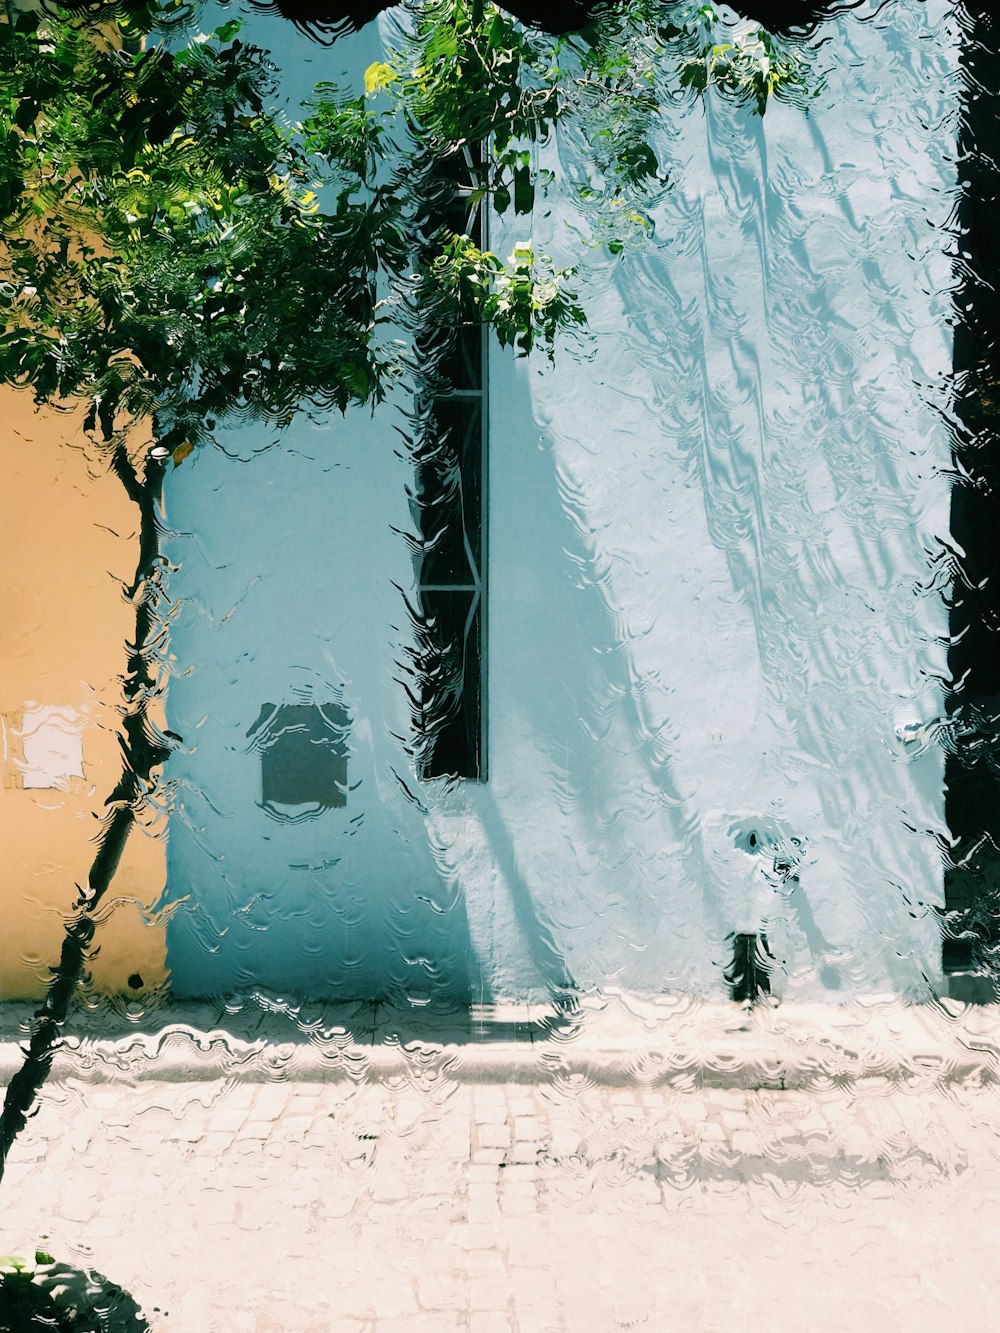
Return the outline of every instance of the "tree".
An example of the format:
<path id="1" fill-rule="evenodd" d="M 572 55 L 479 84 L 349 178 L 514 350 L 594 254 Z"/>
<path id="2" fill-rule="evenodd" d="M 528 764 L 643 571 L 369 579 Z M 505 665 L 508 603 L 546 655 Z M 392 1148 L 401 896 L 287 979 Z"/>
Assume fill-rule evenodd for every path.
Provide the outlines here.
<path id="1" fill-rule="evenodd" d="M 708 5 L 680 24 L 656 3 L 573 38 L 530 34 L 484 0 L 429 0 L 401 48 L 365 73 L 366 98 L 321 86 L 299 122 L 289 126 L 269 107 L 271 72 L 266 53 L 239 40 L 237 22 L 174 47 L 146 40 L 171 9 L 76 19 L 69 10 L 19 12 L 0 26 L 0 197 L 6 228 L 0 247 L 0 382 L 29 388 L 39 404 L 85 403 L 86 425 L 140 514 L 138 560 L 128 594 L 135 608 L 135 630 L 123 678 L 121 777 L 106 801 L 93 864 L 75 900 L 57 966 L 0 1117 L 0 1171 L 47 1075 L 95 933 L 95 915 L 176 739 L 155 721 L 164 583 L 159 514 L 165 475 L 228 418 L 289 422 L 297 412 L 378 402 L 407 363 L 397 334 L 408 309 L 424 322 L 484 321 L 519 352 L 552 347 L 559 331 L 584 322 L 571 279 L 524 243 L 506 263 L 432 220 L 437 190 L 451 188 L 441 167 L 471 142 L 486 142 L 476 188 L 495 210 L 528 213 L 545 182 L 530 146 L 561 126 L 590 142 L 593 173 L 573 186 L 592 220 L 595 240 L 619 254 L 646 226 L 642 198 L 664 184 L 646 130 L 661 108 L 664 78 L 678 97 L 716 87 L 764 112 L 770 96 L 804 96 L 802 62 L 762 31 L 720 41 Z M 141 422 L 152 430 L 152 445 L 135 445 Z"/>

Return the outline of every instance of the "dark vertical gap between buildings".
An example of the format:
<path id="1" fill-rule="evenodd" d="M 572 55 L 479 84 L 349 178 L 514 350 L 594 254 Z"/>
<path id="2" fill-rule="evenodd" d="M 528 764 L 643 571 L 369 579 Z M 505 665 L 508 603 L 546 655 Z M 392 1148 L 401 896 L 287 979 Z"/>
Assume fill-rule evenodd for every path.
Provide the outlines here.
<path id="1" fill-rule="evenodd" d="M 954 406 L 957 420 L 953 448 L 954 475 L 951 502 L 951 536 L 958 555 L 949 611 L 948 691 L 949 741 L 945 767 L 946 821 L 953 841 L 946 858 L 943 963 L 951 995 L 973 1001 L 994 1000 L 998 973 L 1000 882 L 1000 366 L 996 355 L 1000 330 L 1000 263 L 1000 18 L 990 2 L 963 0 L 959 11 L 965 31 L 960 61 L 963 78 L 962 113 L 959 140 L 959 193 L 954 345 Z"/>

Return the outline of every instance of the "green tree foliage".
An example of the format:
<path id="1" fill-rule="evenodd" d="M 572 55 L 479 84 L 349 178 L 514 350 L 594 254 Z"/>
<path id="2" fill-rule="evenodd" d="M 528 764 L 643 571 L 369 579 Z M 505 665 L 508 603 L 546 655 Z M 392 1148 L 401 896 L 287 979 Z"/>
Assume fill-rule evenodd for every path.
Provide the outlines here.
<path id="1" fill-rule="evenodd" d="M 87 27 L 30 12 L 0 29 L 0 103 L 8 126 L 0 185 L 7 203 L 0 292 L 6 328 L 0 340 L 0 378 L 30 385 L 39 401 L 86 399 L 92 424 L 111 442 L 119 425 L 156 414 L 168 449 L 199 437 L 208 423 L 237 411 L 286 417 L 303 398 L 340 408 L 381 397 L 393 356 L 379 342 L 377 277 L 405 262 L 399 203 L 371 179 L 381 136 L 376 117 L 358 102 L 345 102 L 335 116 L 313 117 L 293 134 L 265 109 L 272 78 L 264 52 L 232 39 L 232 26 L 178 51 L 135 48 L 126 29 L 109 42 Z M 321 212 L 316 191 L 324 186 L 333 206 Z"/>
<path id="2" fill-rule="evenodd" d="M 770 96 L 802 95 L 802 64 L 758 29 L 724 42 L 716 41 L 717 15 L 706 5 L 678 17 L 678 6 L 648 2 L 570 38 L 528 34 L 504 12 L 480 0 L 427 0 L 400 49 L 366 72 L 366 98 L 344 97 L 322 84 L 298 125 L 286 125 L 271 108 L 273 75 L 266 53 L 239 40 L 237 21 L 177 50 L 143 42 L 148 13 L 87 24 L 59 11 L 25 11 L 0 27 L 0 203 L 6 220 L 0 250 L 0 300 L 6 327 L 0 342 L 0 381 L 30 385 L 39 401 L 85 397 L 106 441 L 119 423 L 156 415 L 168 449 L 196 440 L 211 422 L 236 412 L 287 418 L 304 402 L 339 408 L 379 400 L 399 364 L 397 342 L 381 334 L 399 314 L 378 295 L 387 283 L 396 289 L 414 260 L 413 231 L 422 206 L 413 187 L 415 158 L 445 159 L 472 141 L 490 145 L 481 185 L 495 211 L 531 214 L 537 188 L 551 178 L 538 165 L 532 147 L 563 125 L 589 144 L 589 174 L 575 188 L 594 213 L 642 226 L 642 197 L 661 179 L 650 130 L 678 91 L 716 87 L 763 112 Z M 443 234 L 437 252 L 419 250 L 438 294 L 461 290 L 504 341 L 528 349 L 538 333 L 550 348 L 558 328 L 583 318 L 560 273 L 525 245 L 507 263 Z M 598 229 L 599 238 L 620 249 L 616 235 Z"/>
<path id="3" fill-rule="evenodd" d="M 622 249 L 606 225 L 616 217 L 642 226 L 641 206 L 664 182 L 654 144 L 656 123 L 687 95 L 715 90 L 763 115 L 772 97 L 805 105 L 820 89 L 808 85 L 806 62 L 797 51 L 751 23 L 725 30 L 711 5 L 691 6 L 665 0 L 638 0 L 624 13 L 609 12 L 579 32 L 558 36 L 526 30 L 502 10 L 481 0 L 427 0 L 418 11 L 412 35 L 366 73 L 366 89 L 400 108 L 422 144 L 440 158 L 453 154 L 470 142 L 485 142 L 489 148 L 482 185 L 495 212 L 531 214 L 537 190 L 553 183 L 552 174 L 539 166 L 533 147 L 562 132 L 578 145 L 586 176 L 569 184 L 599 222 L 596 238 L 614 251 Z"/>

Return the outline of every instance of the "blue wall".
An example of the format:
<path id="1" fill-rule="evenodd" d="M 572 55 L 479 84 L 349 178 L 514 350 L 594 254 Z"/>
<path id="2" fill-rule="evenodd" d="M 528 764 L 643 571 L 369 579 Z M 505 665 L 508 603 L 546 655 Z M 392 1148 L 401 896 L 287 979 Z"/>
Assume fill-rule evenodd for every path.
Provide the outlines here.
<path id="1" fill-rule="evenodd" d="M 552 993 L 565 984 L 722 994 L 733 931 L 765 931 L 775 958 L 774 990 L 807 999 L 890 991 L 920 997 L 940 978 L 935 906 L 941 902 L 942 760 L 934 741 L 947 621 L 938 571 L 948 514 L 948 441 L 942 418 L 950 359 L 946 222 L 954 191 L 954 37 L 940 4 L 894 7 L 876 22 L 838 21 L 817 58 L 828 80 L 810 113 L 774 106 L 763 121 L 715 99 L 664 115 L 660 146 L 673 182 L 654 206 L 655 239 L 618 260 L 580 246 L 581 218 L 558 193 L 531 221 L 534 241 L 577 264 L 592 337 L 547 363 L 490 353 L 488 783 L 420 783 L 406 749 L 411 724 L 397 666 L 410 640 L 401 591 L 411 587 L 407 464 L 396 432 L 403 400 L 285 432 L 231 432 L 171 475 L 167 507 L 176 615 L 169 720 L 185 741 L 169 770 L 176 787 L 170 829 L 168 959 L 176 991 L 190 995 L 258 985 L 296 994 L 460 1000 Z M 261 808 L 260 761 L 246 735 L 264 704 L 341 700 L 351 716 L 347 805 L 288 823 Z M 774 863 L 795 846 L 798 878 L 775 888 Z M 546 146 L 547 166 L 572 171 L 573 144 Z M 498 253 L 528 231 L 521 219 L 493 233 Z M 357 69 L 373 57 L 371 31 L 358 43 Z"/>

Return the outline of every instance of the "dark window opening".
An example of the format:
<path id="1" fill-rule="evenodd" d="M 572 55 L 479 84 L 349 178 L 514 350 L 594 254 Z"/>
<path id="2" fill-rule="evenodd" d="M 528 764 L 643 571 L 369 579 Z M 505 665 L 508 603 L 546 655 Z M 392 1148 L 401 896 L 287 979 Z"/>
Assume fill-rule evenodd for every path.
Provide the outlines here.
<path id="1" fill-rule="evenodd" d="M 418 776 L 426 780 L 448 776 L 481 781 L 486 779 L 485 707 L 487 411 L 486 336 L 482 327 L 468 318 L 469 311 L 456 310 L 453 324 L 424 324 L 415 340 L 422 373 L 416 415 L 418 426 L 413 439 L 414 481 L 411 504 L 416 533 L 414 543 L 415 605 L 410 607 L 417 640 L 408 668 Z M 483 172 L 482 154 L 473 146 L 432 168 L 437 188 L 444 193 L 444 205 L 435 214 L 438 224 L 468 235 L 478 247 L 485 246 L 483 214 L 476 194 Z"/>
<path id="2" fill-rule="evenodd" d="M 482 601 L 477 589 L 423 589 L 419 591 L 416 611 L 417 649 L 420 660 L 420 692 L 415 698 L 415 714 L 423 745 L 418 755 L 418 773 L 424 779 L 446 776 L 480 779 L 485 778 L 485 758 L 482 752 L 483 718 L 480 665 L 482 657 Z"/>
<path id="3" fill-rule="evenodd" d="M 318 705 L 277 705 L 268 703 L 262 706 L 259 716 L 246 735 L 252 740 L 252 749 L 261 755 L 262 804 L 273 813 L 282 814 L 282 807 L 312 807 L 318 812 L 326 809 L 344 807 L 347 800 L 348 754 L 347 741 L 351 721 L 346 709 L 340 702 Z"/>

